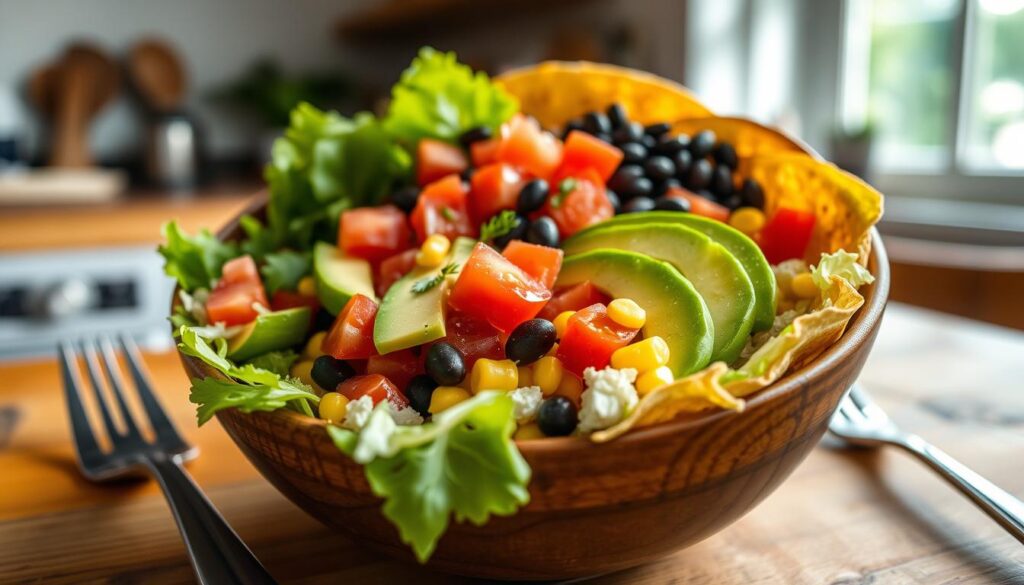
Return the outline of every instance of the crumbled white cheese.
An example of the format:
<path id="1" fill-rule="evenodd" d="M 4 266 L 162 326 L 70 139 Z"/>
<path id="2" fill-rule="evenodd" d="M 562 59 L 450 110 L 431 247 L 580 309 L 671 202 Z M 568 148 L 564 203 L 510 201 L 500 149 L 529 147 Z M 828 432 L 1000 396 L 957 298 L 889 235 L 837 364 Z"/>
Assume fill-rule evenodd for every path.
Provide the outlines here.
<path id="1" fill-rule="evenodd" d="M 514 389 L 509 393 L 514 405 L 514 416 L 518 424 L 525 424 L 535 419 L 539 410 L 543 397 L 540 387 L 536 386 L 528 386 Z"/>
<path id="2" fill-rule="evenodd" d="M 414 409 L 408 406 L 395 411 L 394 407 L 389 407 L 392 418 L 397 425 L 404 426 L 414 426 L 423 424 L 424 420 L 422 416 Z"/>
<path id="3" fill-rule="evenodd" d="M 634 385 L 637 375 L 637 370 L 630 368 L 616 369 L 609 367 L 599 371 L 591 367 L 583 371 L 586 388 L 582 394 L 582 404 L 579 414 L 579 432 L 586 433 L 608 428 L 624 419 L 636 406 L 639 399 Z"/>
<path id="4" fill-rule="evenodd" d="M 367 423 L 374 409 L 372 399 L 369 395 L 365 395 L 356 400 L 348 402 L 346 406 L 346 414 L 341 426 L 348 429 L 357 431 L 363 428 Z"/>
<path id="5" fill-rule="evenodd" d="M 354 460 L 363 464 L 369 463 L 379 456 L 390 456 L 390 439 L 398 427 L 393 417 L 393 410 L 386 401 L 372 411 L 367 422 L 360 431 L 357 444 L 352 455 Z"/>

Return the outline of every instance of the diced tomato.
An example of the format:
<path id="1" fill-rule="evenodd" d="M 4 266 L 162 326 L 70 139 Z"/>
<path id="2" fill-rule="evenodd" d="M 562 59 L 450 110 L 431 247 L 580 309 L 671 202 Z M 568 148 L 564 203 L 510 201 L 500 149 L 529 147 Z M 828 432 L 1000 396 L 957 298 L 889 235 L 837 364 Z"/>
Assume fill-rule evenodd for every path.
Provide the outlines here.
<path id="1" fill-rule="evenodd" d="M 474 142 L 470 145 L 470 157 L 475 167 L 482 167 L 495 161 L 500 142 L 500 138 L 489 138 L 491 139 L 481 140 Z"/>
<path id="2" fill-rule="evenodd" d="M 476 361 L 481 358 L 500 360 L 505 358 L 502 339 L 499 331 L 484 319 L 453 310 L 448 312 L 446 320 L 446 336 L 444 340 L 456 347 L 463 355 L 467 371 L 471 370 Z"/>
<path id="3" fill-rule="evenodd" d="M 614 174 L 624 156 L 621 150 L 610 144 L 594 136 L 578 130 L 573 130 L 568 136 L 565 142 L 562 161 L 557 174 L 563 176 L 574 176 L 588 169 L 594 170 L 604 183 Z"/>
<path id="4" fill-rule="evenodd" d="M 319 300 L 314 296 L 306 296 L 293 291 L 279 290 L 272 295 L 270 307 L 274 312 L 293 308 L 308 307 L 310 310 L 311 320 L 320 306 Z"/>
<path id="5" fill-rule="evenodd" d="M 505 248 L 502 255 L 548 289 L 552 288 L 560 270 L 564 254 L 561 249 L 538 245 L 517 240 L 513 240 Z"/>
<path id="6" fill-rule="evenodd" d="M 424 372 L 420 358 L 412 349 L 405 349 L 394 352 L 370 357 L 367 363 L 366 373 L 371 374 L 381 374 L 400 388 L 405 388 L 413 377 Z"/>
<path id="7" fill-rule="evenodd" d="M 537 177 L 548 179 L 560 164 L 562 157 L 562 144 L 557 138 L 542 129 L 536 120 L 518 114 L 507 123 L 507 127 L 503 128 L 503 137 L 497 149 L 496 159 L 520 168 Z"/>
<path id="8" fill-rule="evenodd" d="M 601 304 L 595 304 L 576 312 L 567 322 L 565 331 L 559 343 L 557 354 L 565 369 L 581 376 L 587 367 L 602 369 L 610 363 L 611 356 L 614 351 L 630 343 L 640 330 L 625 327 L 615 322 L 608 316 L 606 307 Z"/>
<path id="9" fill-rule="evenodd" d="M 418 142 L 416 160 L 418 185 L 424 186 L 448 175 L 462 173 L 468 166 L 468 162 L 464 152 L 457 146 L 438 140 L 426 138 Z"/>
<path id="10" fill-rule="evenodd" d="M 410 247 L 410 234 L 404 213 L 392 204 L 383 206 L 358 208 L 343 212 L 340 219 L 338 240 L 340 248 L 348 255 L 375 263 Z"/>
<path id="11" fill-rule="evenodd" d="M 356 294 L 348 301 L 339 314 L 324 340 L 321 346 L 321 350 L 337 359 L 365 359 L 378 354 L 373 341 L 373 329 L 378 306 L 372 299 L 361 294 Z"/>
<path id="12" fill-rule="evenodd" d="M 665 196 L 687 201 L 690 206 L 690 213 L 723 222 L 728 222 L 730 213 L 728 208 L 706 198 L 693 193 L 685 189 L 677 187 L 670 187 Z"/>
<path id="13" fill-rule="evenodd" d="M 375 289 L 378 296 L 383 297 L 387 290 L 398 280 L 410 271 L 415 265 L 415 261 L 418 250 L 413 248 L 389 257 L 382 261 L 378 267 Z"/>
<path id="14" fill-rule="evenodd" d="M 408 406 L 408 401 L 404 395 L 392 381 L 380 374 L 369 374 L 352 377 L 339 384 L 335 390 L 343 395 L 351 401 L 357 400 L 363 396 L 370 396 L 374 406 L 383 400 L 388 400 L 395 409 L 399 410 Z"/>
<path id="15" fill-rule="evenodd" d="M 255 320 L 259 313 L 253 304 L 258 304 L 266 308 L 269 306 L 262 283 L 258 281 L 256 283 L 246 282 L 239 282 L 234 284 L 218 285 L 211 293 L 205 305 L 209 323 L 223 323 L 228 326 L 245 324 Z"/>
<path id="16" fill-rule="evenodd" d="M 551 297 L 551 292 L 515 265 L 485 244 L 479 242 L 461 269 L 449 297 L 449 305 L 456 310 L 485 319 L 499 330 L 509 332 L 521 323 L 534 317 Z"/>
<path id="17" fill-rule="evenodd" d="M 411 221 L 419 242 L 421 243 L 431 234 L 442 234 L 452 239 L 459 236 L 476 236 L 477 226 L 469 216 L 467 204 L 468 190 L 458 175 L 450 175 L 427 186 L 421 193 L 411 216 Z"/>
<path id="18" fill-rule="evenodd" d="M 767 260 L 774 265 L 786 260 L 796 258 L 803 258 L 813 233 L 817 217 L 811 212 L 803 211 L 790 208 L 779 208 L 762 228 L 759 239 L 759 244 Z"/>
<path id="19" fill-rule="evenodd" d="M 225 286 L 233 284 L 248 283 L 261 283 L 260 276 L 255 262 L 249 254 L 233 259 L 225 263 L 222 268 L 222 276 L 217 286 Z"/>
<path id="20" fill-rule="evenodd" d="M 614 214 L 614 209 L 607 197 L 603 182 L 595 171 L 587 169 L 575 177 L 566 177 L 552 184 L 551 193 L 541 213 L 550 216 L 558 226 L 561 237 L 566 238 L 586 227 L 611 218 Z M 561 192 L 563 181 L 573 181 L 573 189 L 564 195 Z"/>
<path id="21" fill-rule="evenodd" d="M 520 189 L 524 181 L 519 172 L 509 165 L 502 163 L 494 163 L 481 168 L 474 173 L 471 182 L 471 192 L 468 203 L 472 217 L 476 223 L 481 223 L 503 210 L 515 208 Z"/>
<path id="22" fill-rule="evenodd" d="M 606 305 L 611 299 L 603 293 L 588 280 L 556 292 L 548 303 L 537 316 L 551 321 L 564 311 L 578 311 L 597 303 Z"/>

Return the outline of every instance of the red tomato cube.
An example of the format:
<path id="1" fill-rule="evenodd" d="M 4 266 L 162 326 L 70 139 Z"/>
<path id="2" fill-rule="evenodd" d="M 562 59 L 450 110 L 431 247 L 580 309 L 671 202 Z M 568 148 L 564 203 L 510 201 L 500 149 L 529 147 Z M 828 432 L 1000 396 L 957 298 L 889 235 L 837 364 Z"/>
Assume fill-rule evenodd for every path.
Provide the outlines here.
<path id="1" fill-rule="evenodd" d="M 759 244 L 767 260 L 774 265 L 789 259 L 803 258 L 814 231 L 816 216 L 811 212 L 787 208 L 779 208 L 760 231 Z"/>
<path id="2" fill-rule="evenodd" d="M 262 283 L 258 281 L 254 282 L 240 282 L 233 284 L 220 284 L 211 292 L 205 306 L 209 323 L 223 323 L 228 326 L 240 325 L 248 323 L 256 319 L 260 312 L 253 306 L 257 304 L 268 309 L 269 306 Z"/>
<path id="3" fill-rule="evenodd" d="M 408 406 L 408 401 L 404 395 L 391 380 L 380 374 L 367 374 L 350 378 L 339 384 L 336 390 L 351 401 L 357 400 L 364 396 L 370 396 L 374 406 L 386 398 L 396 410 L 400 410 Z"/>
<path id="4" fill-rule="evenodd" d="M 585 281 L 554 293 L 553 297 L 537 316 L 545 319 L 553 320 L 561 313 L 565 311 L 577 311 L 598 303 L 605 305 L 612 300 L 589 281 Z"/>
<path id="5" fill-rule="evenodd" d="M 378 354 L 373 341 L 373 328 L 378 307 L 376 302 L 361 294 L 356 294 L 346 303 L 323 341 L 321 348 L 325 353 L 337 359 L 365 359 Z"/>
<path id="6" fill-rule="evenodd" d="M 622 326 L 608 317 L 606 305 L 596 304 L 576 312 L 568 321 L 556 354 L 566 370 L 580 376 L 587 367 L 602 369 L 608 366 L 614 351 L 629 344 L 636 336 L 639 330 Z"/>
<path id="7" fill-rule="evenodd" d="M 706 198 L 679 187 L 671 187 L 664 196 L 687 201 L 690 206 L 690 213 L 723 222 L 728 222 L 730 212 L 728 208 Z"/>
<path id="8" fill-rule="evenodd" d="M 411 216 L 411 221 L 420 244 L 430 235 L 440 233 L 451 239 L 461 236 L 476 237 L 478 225 L 472 221 L 468 211 L 468 189 L 458 175 L 450 175 L 427 186 L 421 193 Z"/>
<path id="9" fill-rule="evenodd" d="M 293 308 L 308 307 L 310 311 L 311 324 L 320 306 L 319 300 L 314 296 L 306 296 L 293 291 L 279 290 L 272 295 L 270 307 L 274 312 Z"/>
<path id="10" fill-rule="evenodd" d="M 472 219 L 479 224 L 486 221 L 494 215 L 503 210 L 515 208 L 520 189 L 524 181 L 519 172 L 509 165 L 502 163 L 495 163 L 483 167 L 473 174 L 471 181 L 471 193 L 469 199 L 469 206 Z"/>
<path id="11" fill-rule="evenodd" d="M 396 207 L 389 205 L 359 208 L 343 212 L 340 219 L 338 240 L 340 248 L 349 256 L 363 259 L 375 263 L 410 247 L 410 235 L 405 215 Z"/>
<path id="12" fill-rule="evenodd" d="M 448 312 L 446 320 L 446 336 L 444 340 L 456 347 L 463 355 L 466 370 L 470 371 L 477 360 L 483 358 L 498 360 L 505 359 L 504 345 L 499 331 L 486 320 L 458 311 L 453 310 Z"/>
<path id="13" fill-rule="evenodd" d="M 462 149 L 457 146 L 438 140 L 426 138 L 418 142 L 416 159 L 417 171 L 417 181 L 420 186 L 424 186 L 450 174 L 461 174 L 468 166 L 468 161 Z"/>
<path id="14" fill-rule="evenodd" d="M 500 142 L 500 138 L 489 138 L 491 139 L 481 140 L 474 142 L 470 145 L 470 157 L 475 167 L 481 167 L 495 162 L 498 149 Z"/>
<path id="15" fill-rule="evenodd" d="M 521 323 L 534 317 L 551 297 L 550 291 L 487 245 L 478 243 L 470 256 L 461 268 L 448 300 L 449 306 L 470 315 L 485 319 L 500 331 L 509 332 Z"/>
<path id="16" fill-rule="evenodd" d="M 562 161 L 557 174 L 561 176 L 574 176 L 588 169 L 596 172 L 603 182 L 607 182 L 622 161 L 624 156 L 621 150 L 610 144 L 594 136 L 579 130 L 573 130 L 568 136 L 565 142 Z"/>
<path id="17" fill-rule="evenodd" d="M 562 144 L 555 136 L 543 130 L 535 120 L 518 114 L 510 120 L 502 132 L 503 137 L 497 149 L 496 160 L 521 168 L 536 177 L 549 178 L 562 161 Z"/>
<path id="18" fill-rule="evenodd" d="M 373 356 L 368 359 L 366 370 L 367 374 L 380 374 L 402 389 L 406 388 L 413 377 L 424 372 L 420 358 L 412 349 L 404 349 L 386 354 Z"/>
<path id="19" fill-rule="evenodd" d="M 245 255 L 233 259 L 225 263 L 222 268 L 222 275 L 217 286 L 223 286 L 242 283 L 261 283 L 260 276 L 255 262 L 250 255 Z"/>
<path id="20" fill-rule="evenodd" d="M 586 227 L 611 218 L 614 214 L 614 209 L 607 197 L 603 182 L 595 171 L 588 169 L 573 177 L 566 177 L 551 185 L 552 192 L 541 213 L 550 216 L 556 224 L 563 239 Z M 571 185 L 571 190 L 563 193 L 563 188 L 567 189 Z"/>
<path id="21" fill-rule="evenodd" d="M 550 290 L 556 280 L 562 264 L 564 253 L 561 249 L 538 245 L 517 240 L 513 240 L 504 249 L 503 256 Z"/>
<path id="22" fill-rule="evenodd" d="M 376 293 L 379 297 L 383 297 L 387 290 L 398 280 L 413 269 L 415 265 L 418 249 L 412 248 L 389 257 L 383 260 L 378 267 L 375 288 Z"/>

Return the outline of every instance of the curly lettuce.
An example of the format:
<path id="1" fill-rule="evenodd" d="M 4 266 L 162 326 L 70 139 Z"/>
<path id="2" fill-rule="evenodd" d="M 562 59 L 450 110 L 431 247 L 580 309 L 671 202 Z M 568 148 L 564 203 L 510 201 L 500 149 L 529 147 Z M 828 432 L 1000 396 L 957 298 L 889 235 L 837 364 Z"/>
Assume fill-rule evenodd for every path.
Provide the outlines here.
<path id="1" fill-rule="evenodd" d="M 174 220 L 162 225 L 162 232 L 165 243 L 157 247 L 158 251 L 165 259 L 164 269 L 166 274 L 176 279 L 181 288 L 189 292 L 201 288 L 210 288 L 220 276 L 223 265 L 229 260 L 239 255 L 238 246 L 232 242 L 223 242 L 205 228 L 193 236 L 187 235 Z"/>

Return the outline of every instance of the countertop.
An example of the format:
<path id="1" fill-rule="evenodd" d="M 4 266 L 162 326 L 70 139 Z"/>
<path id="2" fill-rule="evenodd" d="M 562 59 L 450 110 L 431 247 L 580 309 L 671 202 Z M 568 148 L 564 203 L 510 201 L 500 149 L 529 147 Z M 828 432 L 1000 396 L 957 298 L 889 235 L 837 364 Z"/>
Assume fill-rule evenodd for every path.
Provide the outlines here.
<path id="1" fill-rule="evenodd" d="M 754 511 L 710 539 L 652 564 L 585 581 L 589 583 L 769 584 L 995 584 L 1024 583 L 1024 547 L 917 462 L 896 451 L 841 450 L 827 438 L 795 473 Z M 103 582 L 189 583 L 194 581 L 180 538 L 162 496 L 151 481 L 105 486 L 91 484 L 78 475 L 71 447 L 57 367 L 53 360 L 0 365 L 0 567 L 0 582 L 62 583 Z M 918 432 L 1014 494 L 1024 497 L 1024 334 L 895 304 L 891 305 L 861 380 L 899 423 Z M 189 469 L 224 515 L 281 583 L 470 583 L 363 551 L 354 541 L 333 533 L 299 510 L 259 477 L 215 421 L 197 430 L 187 395 L 187 381 L 175 354 L 156 354 L 145 357 L 164 403 L 182 429 L 203 452 Z"/>

